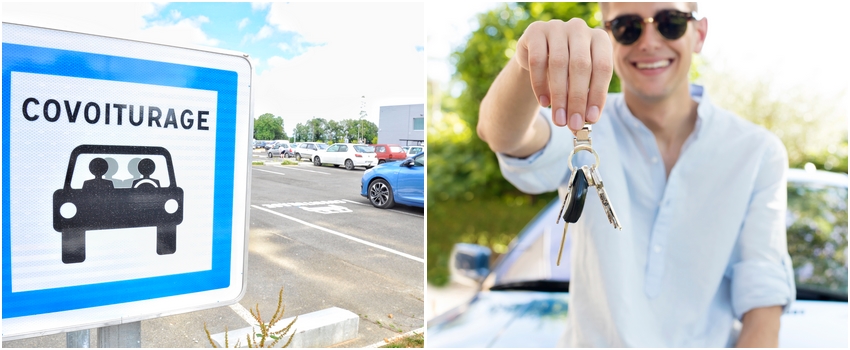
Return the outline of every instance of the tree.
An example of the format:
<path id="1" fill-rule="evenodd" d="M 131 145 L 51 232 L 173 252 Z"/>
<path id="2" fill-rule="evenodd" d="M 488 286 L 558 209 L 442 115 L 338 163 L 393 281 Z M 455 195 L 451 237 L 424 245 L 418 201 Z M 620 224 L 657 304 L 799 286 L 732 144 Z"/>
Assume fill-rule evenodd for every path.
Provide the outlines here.
<path id="1" fill-rule="evenodd" d="M 284 123 L 283 118 L 266 112 L 256 119 L 254 125 L 254 139 L 259 140 L 277 140 L 288 139 L 283 127 Z"/>

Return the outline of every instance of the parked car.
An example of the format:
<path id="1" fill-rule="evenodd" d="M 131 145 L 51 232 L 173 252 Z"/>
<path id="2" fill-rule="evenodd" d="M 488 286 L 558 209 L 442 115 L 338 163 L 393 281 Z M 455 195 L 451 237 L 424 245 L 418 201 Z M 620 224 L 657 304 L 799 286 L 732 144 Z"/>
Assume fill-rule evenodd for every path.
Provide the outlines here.
<path id="1" fill-rule="evenodd" d="M 507 252 L 490 267 L 490 250 L 484 247 L 470 244 L 457 244 L 450 258 L 451 278 L 479 282 L 479 291 L 470 301 L 428 321 L 428 347 L 521 347 L 534 348 L 555 347 L 566 326 L 569 298 L 569 268 L 553 268 L 552 258 L 559 250 L 563 223 L 556 225 L 554 220 L 561 205 L 556 198 L 531 221 L 510 244 Z M 848 348 L 848 263 L 847 256 L 848 175 L 821 171 L 813 172 L 791 169 L 788 175 L 787 245 L 794 267 L 796 286 L 796 300 L 782 316 L 779 338 L 779 347 L 825 347 Z M 564 254 L 568 254 L 570 248 L 565 245 Z"/>
<path id="2" fill-rule="evenodd" d="M 287 143 L 283 143 L 277 142 L 273 146 L 266 151 L 269 158 L 273 158 L 276 156 L 283 158 L 285 157 L 288 158 L 288 153 L 291 146 Z"/>
<path id="3" fill-rule="evenodd" d="M 327 144 L 315 142 L 303 142 L 298 145 L 298 148 L 294 149 L 296 161 L 300 161 L 303 159 L 311 160 L 312 162 L 313 156 L 319 150 L 325 149 L 329 146 Z"/>
<path id="4" fill-rule="evenodd" d="M 396 144 L 374 144 L 375 152 L 378 159 L 378 164 L 382 164 L 388 161 L 395 161 L 404 160 L 409 157 L 405 152 L 401 146 Z"/>
<path id="5" fill-rule="evenodd" d="M 377 159 L 374 152 L 374 147 L 363 144 L 339 143 L 330 146 L 326 149 L 317 151 L 313 158 L 314 165 L 319 166 L 326 164 L 332 164 L 337 167 L 343 164 L 347 170 L 352 170 L 356 167 L 364 167 L 367 169 L 371 168 L 377 164 Z"/>
<path id="6" fill-rule="evenodd" d="M 409 157 L 419 153 L 425 151 L 425 146 L 404 146 L 402 147 L 407 156 Z"/>
<path id="7" fill-rule="evenodd" d="M 384 209 L 392 207 L 396 204 L 424 207 L 424 168 L 426 158 L 424 152 L 400 162 L 391 162 L 382 164 L 366 171 L 361 178 L 361 195 L 369 199 L 373 206 Z"/>

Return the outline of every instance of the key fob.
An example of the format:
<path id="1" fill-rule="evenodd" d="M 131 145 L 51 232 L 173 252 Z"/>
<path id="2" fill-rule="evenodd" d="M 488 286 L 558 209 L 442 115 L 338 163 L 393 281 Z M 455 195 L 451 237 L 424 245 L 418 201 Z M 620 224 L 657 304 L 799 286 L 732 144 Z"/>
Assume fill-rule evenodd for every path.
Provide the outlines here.
<path id="1" fill-rule="evenodd" d="M 588 182 L 586 176 L 581 168 L 579 168 L 574 171 L 576 171 L 576 175 L 573 181 L 567 202 L 567 208 L 563 217 L 566 222 L 572 223 L 576 223 L 581 215 L 588 191 Z"/>

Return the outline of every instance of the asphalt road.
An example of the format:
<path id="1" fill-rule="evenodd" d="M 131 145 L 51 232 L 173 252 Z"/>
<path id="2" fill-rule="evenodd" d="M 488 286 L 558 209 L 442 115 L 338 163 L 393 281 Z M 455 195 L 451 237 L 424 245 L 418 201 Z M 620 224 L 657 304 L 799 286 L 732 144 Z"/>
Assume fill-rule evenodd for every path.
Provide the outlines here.
<path id="1" fill-rule="evenodd" d="M 387 210 L 375 209 L 366 198 L 360 196 L 360 179 L 365 169 L 348 170 L 328 166 L 318 167 L 306 162 L 296 166 L 280 166 L 280 160 L 276 158 L 263 166 L 253 166 L 252 176 L 247 291 L 239 304 L 142 321 L 142 347 L 210 347 L 203 330 L 204 324 L 214 333 L 247 327 L 249 323 L 244 318 L 246 309 L 258 307 L 264 315 L 271 315 L 275 309 L 280 288 L 284 288 L 285 317 L 300 315 L 335 306 L 348 310 L 360 316 L 359 334 L 356 339 L 336 346 L 343 347 L 363 347 L 393 336 L 424 326 L 424 209 L 402 206 Z M 2 347 L 66 347 L 66 335 L 62 333 L 53 335 L 3 342 Z M 96 347 L 96 330 L 91 332 L 91 346 Z M 255 160 L 269 160 L 259 152 L 255 152 Z"/>

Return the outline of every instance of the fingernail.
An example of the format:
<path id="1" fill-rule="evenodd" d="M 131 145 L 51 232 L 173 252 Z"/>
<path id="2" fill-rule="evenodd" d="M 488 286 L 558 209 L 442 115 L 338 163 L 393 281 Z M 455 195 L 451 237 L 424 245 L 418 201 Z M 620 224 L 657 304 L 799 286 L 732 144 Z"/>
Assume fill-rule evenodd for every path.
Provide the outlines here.
<path id="1" fill-rule="evenodd" d="M 600 112 L 598 107 L 596 106 L 591 106 L 587 111 L 586 116 L 588 122 L 590 123 L 594 123 L 598 121 L 599 120 Z"/>
<path id="2" fill-rule="evenodd" d="M 569 121 L 570 127 L 570 129 L 575 130 L 580 130 L 583 126 L 583 121 L 581 115 L 577 113 L 576 113 L 571 116 Z"/>
<path id="3" fill-rule="evenodd" d="M 540 96 L 539 97 L 539 104 L 543 107 L 548 107 L 550 103 L 550 102 L 547 96 L 546 95 L 542 95 Z"/>
<path id="4" fill-rule="evenodd" d="M 555 114 L 555 124 L 559 126 L 565 126 L 567 123 L 566 117 L 566 113 L 564 109 L 558 109 Z"/>

